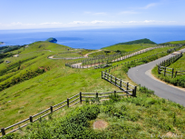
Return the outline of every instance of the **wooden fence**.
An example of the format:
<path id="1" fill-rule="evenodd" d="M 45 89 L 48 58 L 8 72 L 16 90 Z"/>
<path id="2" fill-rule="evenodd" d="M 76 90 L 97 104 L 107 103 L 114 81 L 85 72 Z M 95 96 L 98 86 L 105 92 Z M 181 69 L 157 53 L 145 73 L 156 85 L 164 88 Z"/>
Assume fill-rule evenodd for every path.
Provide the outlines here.
<path id="1" fill-rule="evenodd" d="M 116 86 L 129 95 L 134 96 L 132 97 L 136 97 L 136 94 L 137 86 L 135 86 L 131 84 L 128 83 L 130 82 L 126 82 L 121 79 L 118 78 L 106 72 L 102 71 L 101 78 L 105 80 Z"/>
<path id="2" fill-rule="evenodd" d="M 70 63 L 66 63 L 65 66 L 68 66 L 72 68 L 87 68 L 95 66 L 100 66 L 98 65 L 104 64 L 110 62 L 116 62 L 121 61 L 128 58 L 133 56 L 136 55 L 146 52 L 150 50 L 152 50 L 157 48 L 168 47 L 166 46 L 156 46 L 158 47 L 153 47 L 147 48 L 143 50 L 139 49 L 129 52 L 126 53 L 122 55 L 120 54 L 108 55 L 110 56 L 99 58 L 100 57 L 90 58 L 83 60 L 75 61 Z"/>
<path id="3" fill-rule="evenodd" d="M 1 128 L 0 134 L 1 132 L 2 136 L 1 137 L 9 133 L 12 133 L 24 127 L 25 127 L 31 123 L 33 123 L 40 120 L 45 117 L 50 115 L 55 112 L 59 110 L 59 109 L 71 107 L 79 103 L 82 104 L 83 101 L 88 98 L 107 98 L 111 95 L 109 94 L 117 94 L 119 96 L 133 96 L 132 94 L 128 93 L 125 91 L 112 91 L 114 92 L 94 93 L 83 93 L 81 92 L 71 97 L 64 101 L 53 106 L 51 106 L 47 109 L 40 112 L 34 115 L 29 116 L 28 118 L 21 121 L 5 128 Z M 136 93 L 136 90 L 135 91 Z"/>
<path id="4" fill-rule="evenodd" d="M 185 75 L 185 71 L 177 71 L 177 70 L 176 68 L 176 72 L 174 68 L 170 68 L 166 66 L 168 66 L 176 61 L 184 55 L 181 53 L 179 54 L 178 54 L 168 59 L 163 61 L 159 64 L 158 65 L 158 74 L 162 74 L 162 72 L 164 76 L 171 76 L 171 78 L 174 78 L 178 76 L 179 75 Z"/>

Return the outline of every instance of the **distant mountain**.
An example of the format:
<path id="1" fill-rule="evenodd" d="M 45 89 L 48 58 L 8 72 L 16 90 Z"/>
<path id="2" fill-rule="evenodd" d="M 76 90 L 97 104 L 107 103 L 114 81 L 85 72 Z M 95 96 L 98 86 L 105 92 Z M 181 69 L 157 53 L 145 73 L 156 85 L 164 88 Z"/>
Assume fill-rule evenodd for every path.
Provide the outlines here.
<path id="1" fill-rule="evenodd" d="M 142 39 L 126 42 L 122 43 L 118 43 L 121 44 L 142 44 L 140 43 L 145 44 L 156 44 L 156 43 L 146 38 Z"/>
<path id="2" fill-rule="evenodd" d="M 46 41 L 53 43 L 56 43 L 57 41 L 57 39 L 50 37 L 52 38 L 48 38 Z"/>

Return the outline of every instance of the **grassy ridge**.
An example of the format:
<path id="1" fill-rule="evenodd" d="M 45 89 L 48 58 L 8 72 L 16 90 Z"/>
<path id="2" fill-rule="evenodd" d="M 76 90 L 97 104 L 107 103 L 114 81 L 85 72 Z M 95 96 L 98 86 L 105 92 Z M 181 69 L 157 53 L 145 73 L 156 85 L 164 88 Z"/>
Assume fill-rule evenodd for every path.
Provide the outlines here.
<path id="1" fill-rule="evenodd" d="M 156 44 L 156 43 L 148 39 L 144 38 L 145 39 L 141 39 L 127 42 L 121 43 L 118 44 Z"/>
<path id="2" fill-rule="evenodd" d="M 122 52 L 127 52 L 132 51 L 137 49 L 141 49 L 139 48 L 144 49 L 149 47 L 153 47 L 157 45 L 149 44 L 134 44 L 130 45 L 126 44 L 118 44 L 116 45 L 115 45 L 107 47 L 101 48 L 103 49 L 113 51 L 117 51 L 118 50 Z"/>
<path id="3" fill-rule="evenodd" d="M 27 72 L 26 70 L 30 69 L 31 70 L 41 68 L 47 68 L 49 65 L 49 70 L 42 74 L 33 78 L 17 84 L 4 90 L 0 92 L 0 115 L 1 119 L 0 124 L 3 128 L 4 127 L 29 117 L 30 114 L 33 114 L 38 112 L 64 100 L 69 97 L 79 92 L 104 92 L 116 90 L 117 88 L 101 79 L 100 76 L 101 69 L 94 70 L 93 68 L 87 69 L 74 69 L 64 66 L 64 63 L 69 62 L 66 60 L 55 60 L 47 59 L 47 55 L 53 55 L 60 51 L 62 52 L 67 51 L 68 47 L 64 47 L 56 44 L 49 44 L 45 42 L 39 42 L 33 44 L 24 50 L 24 48 L 22 48 L 20 55 L 23 54 L 28 55 L 26 54 L 38 52 L 38 57 L 28 61 L 24 62 L 21 66 L 21 71 Z M 126 51 L 133 50 L 140 48 L 140 45 L 126 45 Z M 16 76 L 18 71 L 20 74 L 19 70 L 14 73 L 12 72 L 8 73 L 4 76 L 2 80 L 5 79 L 5 76 L 9 76 L 11 79 L 11 74 Z M 122 73 L 123 79 L 129 80 L 124 72 L 123 74 L 121 70 L 116 72 L 118 74 Z M 166 50 L 168 49 L 166 48 L 152 50 L 151 52 L 156 52 Z M 145 56 L 144 55 L 134 56 L 133 59 Z M 115 47 L 111 49 L 115 52 L 119 48 Z M 120 47 L 119 50 L 125 50 L 124 49 Z M 126 104 L 130 105 L 131 101 Z M 164 105 L 170 106 L 168 103 Z M 52 52 L 48 51 L 50 48 Z M 112 64 L 115 65 L 120 62 Z M 132 58 L 128 59 L 131 60 Z M 148 47 L 148 45 L 145 46 Z"/>

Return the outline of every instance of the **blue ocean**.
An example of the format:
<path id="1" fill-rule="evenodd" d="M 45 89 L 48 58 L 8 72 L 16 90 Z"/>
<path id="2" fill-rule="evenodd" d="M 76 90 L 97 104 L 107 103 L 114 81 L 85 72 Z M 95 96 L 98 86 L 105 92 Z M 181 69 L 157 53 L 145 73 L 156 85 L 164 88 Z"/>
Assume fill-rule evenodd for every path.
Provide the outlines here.
<path id="1" fill-rule="evenodd" d="M 185 40 L 185 26 L 169 26 L 163 27 L 165 26 L 161 27 L 136 27 L 120 28 L 98 29 L 90 29 L 82 30 L 72 29 L 68 30 L 60 29 L 33 29 L 11 30 L 0 30 L 0 42 L 5 42 L 5 44 L 0 46 L 13 45 L 21 45 L 28 44 L 32 43 L 36 41 L 44 41 L 49 38 L 52 37 L 56 38 L 58 40 L 57 44 L 61 44 L 74 48 L 75 48 L 98 49 L 119 43 L 136 40 L 139 39 L 147 38 L 157 43 L 162 43 L 172 41 Z"/>

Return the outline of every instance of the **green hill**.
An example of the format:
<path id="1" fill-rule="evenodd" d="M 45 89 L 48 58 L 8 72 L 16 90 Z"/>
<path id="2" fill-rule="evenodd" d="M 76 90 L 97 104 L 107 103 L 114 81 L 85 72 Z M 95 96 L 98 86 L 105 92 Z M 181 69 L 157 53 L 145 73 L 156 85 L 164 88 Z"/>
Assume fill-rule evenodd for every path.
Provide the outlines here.
<path id="1" fill-rule="evenodd" d="M 137 40 L 123 43 L 119 43 L 111 46 L 105 47 L 102 48 L 102 49 L 111 51 L 120 52 L 122 53 L 136 50 L 143 49 L 150 47 L 156 46 L 156 43 L 153 42 L 148 39 L 140 39 L 142 40 Z"/>
<path id="2" fill-rule="evenodd" d="M 182 41 L 174 41 L 163 43 L 160 44 L 185 44 L 185 40 L 180 40 Z"/>
<path id="3" fill-rule="evenodd" d="M 0 64 L 0 117 L 0 128 L 9 126 L 29 117 L 56 104 L 61 102 L 80 92 L 110 92 L 115 90 L 119 91 L 119 89 L 113 85 L 101 79 L 101 73 L 102 69 L 96 69 L 92 68 L 84 69 L 76 69 L 65 66 L 65 63 L 75 61 L 62 59 L 56 60 L 49 59 L 46 57 L 53 55 L 66 53 L 67 55 L 72 57 L 75 54 L 67 52 L 74 52 L 85 53 L 80 50 L 73 49 L 69 47 L 48 42 L 36 42 L 11 52 L 13 55 L 18 53 L 19 57 L 6 57 L 3 63 Z M 110 101 L 107 101 L 100 105 L 96 106 L 90 106 L 89 102 L 94 103 L 93 99 L 87 100 L 83 103 L 88 106 L 81 105 L 77 107 L 62 110 L 53 114 L 53 115 L 41 120 L 30 126 L 21 130 L 19 136 L 13 138 L 51 138 L 51 136 L 55 138 L 81 138 L 85 137 L 108 138 L 132 138 L 136 137 L 141 138 L 147 138 L 153 135 L 165 135 L 169 132 L 184 135 L 185 112 L 184 107 L 153 95 L 152 91 L 139 87 L 137 97 L 126 97 L 121 100 L 118 100 L 114 98 Z M 154 44 L 134 44 L 130 45 L 126 44 L 121 44 L 105 48 L 108 50 L 111 49 L 115 51 L 119 49 L 123 51 L 130 51 L 153 46 L 157 46 Z M 134 84 L 127 76 L 123 69 L 124 67 L 120 66 L 113 70 L 114 76 L 130 82 Z M 160 48 L 123 60 L 126 62 L 136 58 L 140 58 L 169 49 L 170 48 L 164 47 L 165 48 Z M 92 128 L 93 122 L 100 119 L 102 119 L 108 123 L 108 127 L 104 130 L 95 130 Z M 111 64 L 116 66 L 119 62 Z M 6 63 L 6 61 L 11 61 L 10 63 Z"/>
<path id="4" fill-rule="evenodd" d="M 156 43 L 146 38 L 142 39 L 126 42 L 122 43 L 120 43 L 117 45 L 122 44 L 156 44 Z"/>

